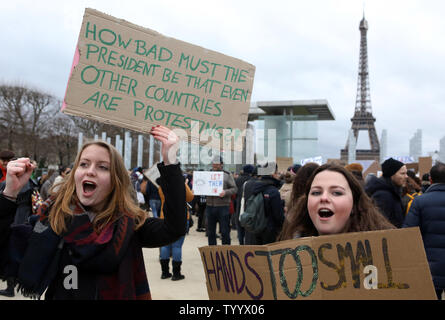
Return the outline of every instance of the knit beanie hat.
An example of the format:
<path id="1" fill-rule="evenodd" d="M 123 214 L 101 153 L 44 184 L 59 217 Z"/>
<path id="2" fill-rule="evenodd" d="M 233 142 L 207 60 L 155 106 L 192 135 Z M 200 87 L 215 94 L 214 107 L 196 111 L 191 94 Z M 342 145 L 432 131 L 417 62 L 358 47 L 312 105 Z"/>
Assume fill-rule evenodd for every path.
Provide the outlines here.
<path id="1" fill-rule="evenodd" d="M 291 167 L 291 170 L 295 175 L 298 171 L 302 166 L 299 164 L 295 164 Z"/>
<path id="2" fill-rule="evenodd" d="M 248 174 L 252 174 L 253 173 L 255 168 L 254 167 L 253 165 L 249 164 L 245 165 L 243 168 L 243 172 Z"/>
<path id="3" fill-rule="evenodd" d="M 394 175 L 403 165 L 404 167 L 404 163 L 401 162 L 392 158 L 389 158 L 383 162 L 381 166 L 382 168 L 382 172 L 384 177 L 390 177 Z"/>
<path id="4" fill-rule="evenodd" d="M 363 170 L 363 166 L 359 163 L 353 163 L 346 165 L 345 168 L 346 169 L 349 171 L 357 171 L 362 172 Z"/>

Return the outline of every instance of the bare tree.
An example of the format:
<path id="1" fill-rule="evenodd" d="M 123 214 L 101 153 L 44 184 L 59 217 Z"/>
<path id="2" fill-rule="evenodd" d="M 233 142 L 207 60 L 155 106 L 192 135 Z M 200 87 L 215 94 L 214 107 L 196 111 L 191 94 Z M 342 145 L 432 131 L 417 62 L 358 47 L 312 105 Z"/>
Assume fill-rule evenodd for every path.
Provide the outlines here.
<path id="1" fill-rule="evenodd" d="M 100 122 L 93 120 L 86 119 L 81 117 L 76 117 L 72 116 L 71 118 L 80 132 L 82 132 L 87 136 L 101 135 L 102 132 L 106 132 L 108 136 L 114 136 L 118 134 L 123 135 L 124 129 L 116 126 Z"/>
<path id="2" fill-rule="evenodd" d="M 18 154 L 25 156 L 29 156 L 35 159 L 39 158 L 40 145 L 39 141 L 42 135 L 44 135 L 48 129 L 48 121 L 54 109 L 58 109 L 60 102 L 52 96 L 34 89 L 30 89 L 25 86 L 17 85 L 0 85 L 0 128 L 3 132 L 3 135 L 6 139 L 7 148 L 13 150 Z"/>
<path id="3" fill-rule="evenodd" d="M 91 138 L 96 134 L 100 136 L 105 131 L 108 137 L 114 137 L 118 134 L 123 138 L 127 129 L 104 123 L 83 118 L 66 115 L 60 111 L 61 101 L 53 96 L 36 89 L 31 89 L 23 85 L 16 85 L 0 84 L 0 134 L 3 138 L 0 142 L 0 149 L 5 148 L 12 150 L 19 156 L 29 156 L 37 160 L 40 166 L 51 164 L 69 165 L 74 160 L 77 152 L 77 137 L 79 132 L 83 132 L 85 137 Z M 137 154 L 137 139 L 134 138 L 132 162 L 136 164 Z M 159 160 L 159 146 L 155 141 L 155 161 Z M 144 163 L 148 163 L 148 153 L 144 152 Z M 150 138 L 145 134 L 145 142 Z M 133 137 L 138 133 L 132 131 Z"/>
<path id="4" fill-rule="evenodd" d="M 74 160 L 77 152 L 77 137 L 78 129 L 72 117 L 66 115 L 60 112 L 50 120 L 52 130 L 50 134 L 50 139 L 53 151 L 57 156 L 59 166 L 60 165 L 67 165 L 71 164 Z"/>
<path id="5" fill-rule="evenodd" d="M 54 111 L 54 109 L 60 109 L 60 102 L 51 95 L 34 90 L 29 90 L 26 95 L 28 110 L 27 120 L 28 120 L 27 128 L 28 142 L 28 148 L 30 148 L 35 159 L 40 156 L 39 152 L 39 144 L 38 142 L 40 133 L 46 133 L 50 128 L 48 125 L 48 121 L 51 115 Z"/>
<path id="6" fill-rule="evenodd" d="M 23 118 L 22 111 L 26 102 L 25 94 L 27 90 L 26 88 L 18 86 L 14 86 L 0 85 L 0 124 L 5 132 L 5 135 L 7 144 L 7 148 L 11 150 L 15 149 L 14 142 L 17 133 L 20 133 L 20 121 L 21 123 L 25 122 L 19 118 Z"/>

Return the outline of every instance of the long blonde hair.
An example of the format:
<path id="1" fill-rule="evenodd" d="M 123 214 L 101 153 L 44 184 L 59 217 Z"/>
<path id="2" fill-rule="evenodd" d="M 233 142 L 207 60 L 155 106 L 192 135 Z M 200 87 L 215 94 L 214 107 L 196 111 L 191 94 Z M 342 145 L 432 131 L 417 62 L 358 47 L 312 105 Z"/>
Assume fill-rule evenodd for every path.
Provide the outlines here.
<path id="1" fill-rule="evenodd" d="M 84 149 L 92 145 L 96 145 L 104 148 L 108 150 L 110 157 L 110 162 L 111 192 L 107 197 L 108 203 L 102 211 L 97 213 L 93 221 L 94 230 L 98 233 L 108 224 L 117 220 L 125 214 L 135 220 L 135 229 L 139 228 L 145 222 L 147 215 L 146 211 L 142 210 L 135 202 L 131 194 L 132 187 L 129 176 L 121 156 L 113 146 L 103 141 L 92 141 L 84 144 L 78 153 L 71 173 L 60 186 L 60 188 L 55 195 L 55 200 L 50 210 L 49 217 L 50 224 L 55 233 L 59 235 L 67 230 L 66 223 L 69 218 L 73 216 L 72 206 L 79 201 L 76 192 L 74 175 L 79 165 L 81 155 Z"/>

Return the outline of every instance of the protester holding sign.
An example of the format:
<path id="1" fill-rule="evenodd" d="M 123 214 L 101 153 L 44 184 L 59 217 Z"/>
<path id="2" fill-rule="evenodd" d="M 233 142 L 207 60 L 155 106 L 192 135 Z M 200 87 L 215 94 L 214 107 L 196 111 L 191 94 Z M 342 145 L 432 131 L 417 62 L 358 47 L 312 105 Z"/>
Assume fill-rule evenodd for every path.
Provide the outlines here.
<path id="1" fill-rule="evenodd" d="M 187 42 L 164 36 L 154 30 L 142 27 L 121 19 L 116 18 L 90 8 L 86 8 L 81 26 L 65 97 L 61 106 L 64 113 L 95 120 L 145 133 L 150 126 L 161 125 L 177 130 L 178 135 L 181 139 L 205 145 L 208 139 L 223 140 L 225 145 L 232 150 L 242 151 L 242 133 L 246 128 L 256 66 L 243 61 Z"/>
<path id="2" fill-rule="evenodd" d="M 310 178 L 304 193 L 297 202 L 285 223 L 279 240 L 288 240 L 265 245 L 223 246 L 219 247 L 211 246 L 200 248 L 209 298 L 230 300 L 241 299 L 293 299 L 355 299 L 435 299 L 436 295 L 425 255 L 419 228 L 397 229 L 379 212 L 354 176 L 342 166 L 327 164 L 316 169 Z M 418 201 L 424 196 L 419 196 L 414 202 Z"/>
<path id="3" fill-rule="evenodd" d="M 185 234 L 186 228 L 184 177 L 176 160 L 177 135 L 165 127 L 158 126 L 150 132 L 162 145 L 163 163 L 158 165 L 161 176 L 160 182 L 165 195 L 164 220 L 151 218 L 132 200 L 130 192 L 131 186 L 129 177 L 122 158 L 114 147 L 107 143 L 100 141 L 86 143 L 81 149 L 75 161 L 72 173 L 56 193 L 40 206 L 34 228 L 26 225 L 19 225 L 14 228 L 10 237 L 17 266 L 16 270 L 8 270 L 9 274 L 0 274 L 2 278 L 13 275 L 20 290 L 27 297 L 39 298 L 46 291 L 45 299 L 151 299 L 145 268 L 142 247 L 160 247 L 176 240 Z M 16 206 L 15 199 L 19 191 L 27 181 L 35 168 L 28 158 L 21 158 L 8 164 L 6 187 L 0 198 L 1 215 L 14 215 Z"/>
<path id="4" fill-rule="evenodd" d="M 304 194 L 298 200 L 296 204 L 291 210 L 284 224 L 283 229 L 278 238 L 280 240 L 287 240 L 302 237 L 365 231 L 381 230 L 394 228 L 384 216 L 378 211 L 357 180 L 353 177 L 351 173 L 344 168 L 333 164 L 325 164 L 316 169 L 308 181 Z"/>
<path id="5" fill-rule="evenodd" d="M 209 245 L 217 245 L 216 234 L 217 223 L 219 222 L 222 236 L 222 244 L 226 244 L 229 245 L 231 241 L 230 236 L 230 217 L 229 208 L 231 200 L 231 196 L 237 192 L 237 188 L 234 180 L 232 176 L 229 172 L 223 170 L 223 160 L 220 156 L 215 156 L 212 163 L 212 167 L 213 171 L 223 171 L 223 191 L 217 196 L 207 196 L 206 201 L 206 216 L 207 220 L 208 242 Z"/>

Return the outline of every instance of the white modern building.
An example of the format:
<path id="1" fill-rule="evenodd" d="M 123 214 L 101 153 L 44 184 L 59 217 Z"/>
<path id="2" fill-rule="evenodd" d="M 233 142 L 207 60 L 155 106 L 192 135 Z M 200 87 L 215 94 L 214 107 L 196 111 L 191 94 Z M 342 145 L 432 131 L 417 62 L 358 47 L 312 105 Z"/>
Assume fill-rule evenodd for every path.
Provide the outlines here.
<path id="1" fill-rule="evenodd" d="M 276 148 L 275 153 L 276 157 L 292 157 L 294 162 L 297 163 L 306 158 L 315 157 L 320 155 L 318 148 L 318 121 L 336 120 L 327 100 L 293 100 L 291 101 L 260 101 L 252 103 L 251 107 L 249 111 L 248 121 L 252 123 L 255 130 L 255 139 L 256 145 L 255 152 L 260 155 L 262 151 L 266 157 L 275 151 L 270 149 Z"/>

